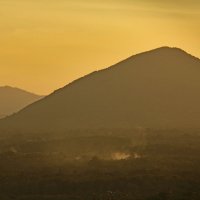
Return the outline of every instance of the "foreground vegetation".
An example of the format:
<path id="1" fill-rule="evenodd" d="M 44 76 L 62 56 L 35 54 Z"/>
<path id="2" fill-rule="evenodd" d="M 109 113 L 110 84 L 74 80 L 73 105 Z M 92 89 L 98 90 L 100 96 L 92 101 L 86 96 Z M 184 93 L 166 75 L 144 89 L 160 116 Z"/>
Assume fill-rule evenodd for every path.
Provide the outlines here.
<path id="1" fill-rule="evenodd" d="M 149 130 L 135 131 L 125 131 L 123 135 L 121 131 L 111 134 L 106 132 L 103 136 L 92 136 L 82 137 L 78 133 L 76 137 L 58 138 L 54 138 L 47 140 L 40 138 L 23 138 L 2 139 L 1 143 L 0 166 L 0 199 L 5 200 L 15 199 L 20 200 L 106 200 L 200 200 L 200 134 L 196 132 L 166 131 L 153 131 Z"/>

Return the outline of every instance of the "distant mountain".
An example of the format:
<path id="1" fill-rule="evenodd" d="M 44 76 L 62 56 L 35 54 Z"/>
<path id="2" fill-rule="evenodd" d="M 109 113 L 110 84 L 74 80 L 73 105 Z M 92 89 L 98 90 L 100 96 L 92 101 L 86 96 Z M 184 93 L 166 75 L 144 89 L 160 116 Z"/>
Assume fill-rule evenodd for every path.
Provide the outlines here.
<path id="1" fill-rule="evenodd" d="M 141 127 L 143 128 L 168 129 L 180 129 L 191 128 L 196 129 L 200 128 L 200 60 L 177 48 L 163 47 L 133 56 L 107 69 L 95 72 L 77 80 L 58 90 L 41 100 L 27 107 L 18 113 L 12 116 L 0 121 L 0 130 L 30 133 L 34 132 L 56 133 L 60 132 L 64 133 L 70 130 L 99 129 L 104 128 L 113 129 L 125 129 Z"/>
<path id="2" fill-rule="evenodd" d="M 3 86 L 5 87 L 0 87 L 0 118 L 7 116 L 19 111 L 20 110 L 30 104 L 42 98 L 42 96 L 36 95 L 26 91 L 8 86 Z"/>

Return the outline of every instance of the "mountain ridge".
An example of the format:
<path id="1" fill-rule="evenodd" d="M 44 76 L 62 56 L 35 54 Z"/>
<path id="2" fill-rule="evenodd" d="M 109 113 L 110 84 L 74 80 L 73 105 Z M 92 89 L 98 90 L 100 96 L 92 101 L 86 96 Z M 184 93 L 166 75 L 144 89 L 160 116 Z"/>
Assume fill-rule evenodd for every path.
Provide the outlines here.
<path id="1" fill-rule="evenodd" d="M 199 128 L 200 110 L 197 103 L 200 99 L 200 95 L 196 91 L 200 90 L 199 75 L 200 77 L 200 60 L 197 58 L 178 48 L 162 47 L 153 50 L 134 55 L 108 68 L 98 71 L 92 73 L 76 80 L 57 90 L 48 96 L 41 100 L 28 106 L 18 113 L 0 122 L 0 127 L 6 127 L 9 123 L 17 130 L 41 132 L 63 132 L 72 129 L 127 128 L 141 127 L 148 128 Z"/>
<path id="2" fill-rule="evenodd" d="M 117 65 L 127 61 L 128 60 L 134 58 L 136 56 L 140 56 L 144 54 L 153 52 L 159 50 L 167 49 L 168 50 L 174 50 L 184 53 L 188 56 L 190 56 L 194 58 L 194 60 L 196 60 L 200 61 L 200 58 L 197 57 L 187 52 L 180 48 L 176 47 L 162 46 L 164 47 L 159 47 L 154 49 L 139 53 L 133 55 L 126 58 L 125 59 L 115 63 L 115 64 L 112 65 L 106 68 L 94 71 L 86 75 L 74 80 L 70 82 L 64 86 L 60 88 L 57 89 L 50 94 L 51 95 L 55 93 L 59 92 L 60 89 L 63 89 L 79 81 L 92 75 L 96 73 L 103 72 L 107 70 L 111 70 L 111 68 L 115 67 Z M 46 97 L 48 97 L 47 95 Z"/>
<path id="3" fill-rule="evenodd" d="M 19 88 L 5 85 L 7 86 L 0 86 L 0 117 L 5 117 L 11 115 L 16 112 L 25 107 L 29 104 L 33 103 L 33 102 L 38 100 L 42 98 L 43 96 L 35 94 Z"/>

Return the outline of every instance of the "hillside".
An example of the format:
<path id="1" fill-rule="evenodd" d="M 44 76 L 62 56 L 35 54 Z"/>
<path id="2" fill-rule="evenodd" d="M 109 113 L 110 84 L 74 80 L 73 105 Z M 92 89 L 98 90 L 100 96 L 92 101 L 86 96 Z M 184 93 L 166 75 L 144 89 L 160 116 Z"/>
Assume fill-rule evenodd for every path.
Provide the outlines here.
<path id="1" fill-rule="evenodd" d="M 200 100 L 200 60 L 177 48 L 164 47 L 133 56 L 106 69 L 90 74 L 71 83 L 39 101 L 29 106 L 12 116 L 0 121 L 0 130 L 8 132 L 18 131 L 27 133 L 44 132 L 58 133 L 59 132 L 65 132 L 69 130 L 99 129 L 103 128 L 108 129 L 125 129 L 143 127 L 141 128 L 166 129 L 196 129 L 200 128 L 200 108 L 199 104 Z"/>
<path id="2" fill-rule="evenodd" d="M 37 95 L 20 89 L 7 86 L 3 86 L 5 87 L 0 87 L 0 118 L 7 116 L 19 111 L 20 110 L 30 104 L 42 98 L 42 96 Z"/>

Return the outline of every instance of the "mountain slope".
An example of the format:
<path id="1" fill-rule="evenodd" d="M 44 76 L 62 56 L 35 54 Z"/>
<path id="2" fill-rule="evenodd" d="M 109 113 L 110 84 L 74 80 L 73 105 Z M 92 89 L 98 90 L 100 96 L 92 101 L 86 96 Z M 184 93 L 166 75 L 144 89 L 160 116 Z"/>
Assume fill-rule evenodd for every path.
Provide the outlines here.
<path id="1" fill-rule="evenodd" d="M 5 87 L 0 87 L 0 118 L 6 116 L 10 115 L 16 112 L 17 112 L 28 105 L 42 98 L 42 96 L 39 96 L 28 92 L 20 89 L 7 86 L 3 86 Z"/>
<path id="2" fill-rule="evenodd" d="M 18 113 L 12 116 L 0 121 L 0 129 L 8 132 L 13 130 L 23 132 L 65 132 L 72 129 L 127 128 L 141 127 L 148 128 L 178 128 L 182 129 L 187 128 L 200 128 L 200 68 L 200 60 L 177 48 L 162 47 L 154 50 L 133 56 L 107 69 L 96 72 L 77 80 L 70 84 L 39 101 L 29 106 Z"/>

